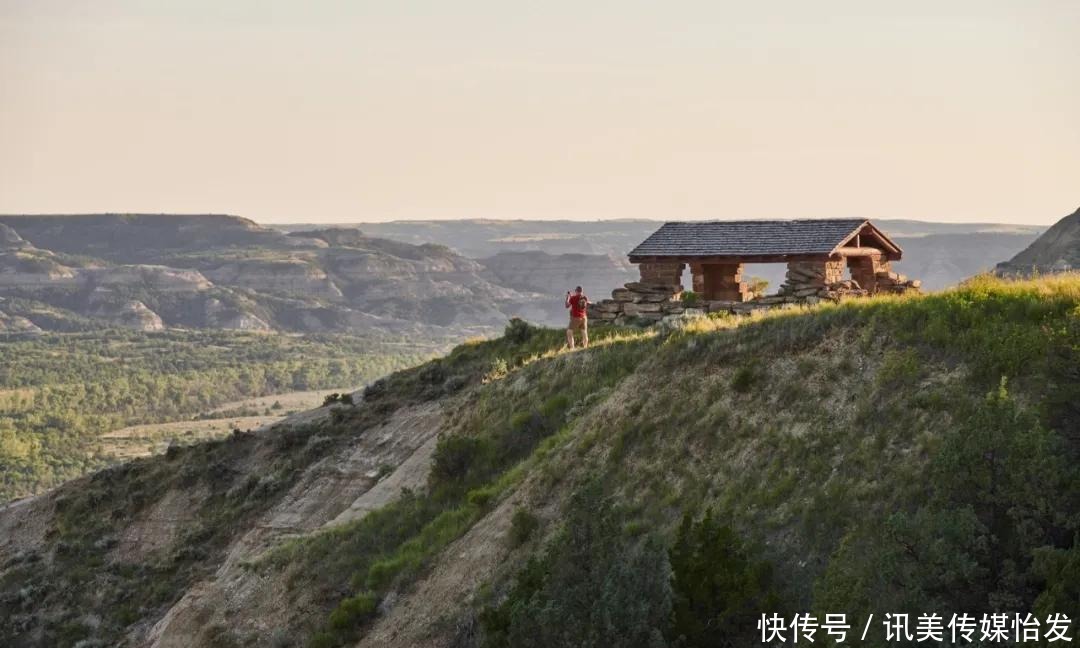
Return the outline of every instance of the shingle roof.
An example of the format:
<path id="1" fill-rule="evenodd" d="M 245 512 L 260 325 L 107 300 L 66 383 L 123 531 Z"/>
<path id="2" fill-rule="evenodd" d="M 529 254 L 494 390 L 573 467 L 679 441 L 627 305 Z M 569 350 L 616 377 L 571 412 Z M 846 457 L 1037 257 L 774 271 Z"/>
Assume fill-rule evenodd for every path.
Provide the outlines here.
<path id="1" fill-rule="evenodd" d="M 766 220 L 687 222 L 667 222 L 629 253 L 631 257 L 674 256 L 800 255 L 829 253 L 866 223 L 866 219 L 824 219 L 820 220 Z"/>

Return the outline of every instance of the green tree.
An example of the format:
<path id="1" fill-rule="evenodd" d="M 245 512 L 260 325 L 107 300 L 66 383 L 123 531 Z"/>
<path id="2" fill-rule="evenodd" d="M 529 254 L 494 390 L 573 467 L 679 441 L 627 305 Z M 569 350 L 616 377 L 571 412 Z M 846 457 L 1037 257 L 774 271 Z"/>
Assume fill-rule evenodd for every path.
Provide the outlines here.
<path id="1" fill-rule="evenodd" d="M 754 560 L 731 528 L 722 524 L 708 511 L 700 521 L 695 522 L 688 512 L 684 517 L 673 545 L 669 552 L 672 575 L 672 614 L 666 634 L 672 645 L 699 648 L 723 648 L 753 643 L 756 633 L 756 621 L 761 613 L 779 612 L 779 599 L 772 587 L 772 568 L 767 562 Z"/>
<path id="2" fill-rule="evenodd" d="M 603 497 L 602 486 L 592 481 L 575 494 L 567 509 L 565 529 L 557 536 L 542 559 L 532 559 L 519 576 L 509 596 L 501 605 L 482 614 L 481 621 L 486 633 L 488 646 L 511 646 L 525 648 L 548 648 L 552 646 L 655 648 L 666 645 L 661 635 L 671 608 L 670 571 L 666 554 L 658 539 L 651 537 L 636 543 L 622 533 L 619 510 Z"/>

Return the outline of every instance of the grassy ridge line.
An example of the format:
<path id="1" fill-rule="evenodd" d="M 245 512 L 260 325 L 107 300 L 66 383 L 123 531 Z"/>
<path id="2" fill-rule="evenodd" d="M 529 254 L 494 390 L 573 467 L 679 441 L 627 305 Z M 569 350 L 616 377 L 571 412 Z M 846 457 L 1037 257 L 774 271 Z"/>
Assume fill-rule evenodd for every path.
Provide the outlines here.
<path id="1" fill-rule="evenodd" d="M 569 605 L 552 583 L 581 582 L 580 601 L 650 601 L 618 567 L 633 564 L 640 573 L 660 573 L 680 520 L 708 508 L 732 530 L 737 555 L 752 546 L 754 558 L 713 564 L 670 559 L 676 574 L 695 569 L 741 582 L 771 566 L 779 610 L 901 610 L 913 602 L 977 612 L 992 605 L 1051 610 L 1076 601 L 1076 461 L 1076 445 L 1065 432 L 1075 430 L 1080 344 L 1080 281 L 1076 277 L 1010 284 L 982 280 L 953 292 L 916 298 L 868 300 L 746 320 L 700 320 L 670 332 L 616 331 L 590 351 L 560 352 L 561 331 L 511 328 L 502 339 L 460 346 L 447 356 L 372 384 L 363 403 L 322 428 L 293 430 L 273 438 L 240 437 L 105 471 L 57 493 L 59 517 L 50 536 L 49 562 L 29 555 L 0 574 L 0 638 L 14 638 L 36 616 L 50 646 L 96 636 L 114 645 L 138 619 L 151 619 L 215 566 L 228 542 L 287 492 L 304 468 L 407 404 L 439 399 L 450 417 L 427 488 L 350 525 L 287 546 L 255 569 L 285 573 L 307 619 L 285 631 L 289 640 L 336 646 L 364 635 L 382 614 L 375 605 L 387 595 L 409 596 L 452 543 L 515 489 L 529 489 L 519 537 L 507 546 L 501 574 L 469 608 L 450 608 L 478 632 L 461 645 L 565 645 L 637 645 L 619 636 L 573 634 L 611 630 L 581 615 L 611 611 L 598 605 Z M 210 493 L 193 508 L 196 519 L 177 544 L 139 565 L 109 565 L 110 544 L 129 519 L 169 494 L 197 487 Z M 230 624 L 214 634 L 215 645 L 263 645 Z M 535 615 L 531 600 L 551 610 L 550 635 L 514 620 Z M 270 462 L 248 476 L 232 468 L 251 456 Z M 571 553 L 558 536 L 603 540 Z M 1010 474 L 999 493 L 986 499 L 986 482 Z M 1007 460 L 1004 472 L 978 459 L 990 452 Z M 613 576 L 609 599 L 589 576 Z M 598 476 L 605 515 L 590 508 Z M 659 624 L 665 610 L 648 608 L 638 616 Z M 508 603 L 524 615 L 486 614 Z M 674 601 L 686 592 L 678 582 L 670 584 Z M 670 627 L 644 628 L 670 639 Z M 518 572 L 532 557 L 541 568 Z M 737 624 L 723 629 L 733 637 L 745 629 Z M 582 564 L 603 567 L 591 572 L 574 571 Z M 1000 344 L 1003 335 L 1023 344 Z"/>
<path id="2" fill-rule="evenodd" d="M 609 379 L 590 373 L 585 387 L 554 348 L 508 359 L 493 344 L 486 347 L 491 365 L 488 384 L 476 389 L 460 425 L 443 439 L 427 493 L 412 495 L 394 507 L 326 536 L 303 541 L 303 551 L 279 555 L 279 563 L 297 574 L 350 574 L 355 595 L 342 601 L 312 641 L 315 646 L 342 645 L 357 638 L 373 617 L 382 595 L 417 579 L 442 548 L 465 532 L 509 486 L 543 463 L 556 442 L 576 446 L 573 454 L 557 453 L 561 465 L 545 467 L 550 489 L 575 488 L 572 476 L 594 471 L 628 506 L 625 527 L 671 530 L 683 512 L 711 508 L 765 546 L 778 567 L 788 601 L 809 605 L 858 589 L 835 579 L 856 559 L 836 551 L 871 528 L 857 519 L 864 514 L 879 528 L 896 528 L 888 513 L 942 498 L 919 474 L 940 469 L 930 458 L 945 451 L 968 457 L 975 450 L 956 446 L 957 437 L 981 432 L 987 410 L 1007 414 L 1014 425 L 989 443 L 1017 435 L 1042 446 L 1040 462 L 1055 444 L 1047 435 L 1067 425 L 1078 385 L 1060 372 L 1077 351 L 1080 282 L 1074 276 L 1010 283 L 981 278 L 960 289 L 933 295 L 856 301 L 799 312 L 775 312 L 751 320 L 703 319 L 659 338 L 641 334 L 579 354 Z M 591 429 L 575 428 L 565 409 L 599 408 L 614 386 L 636 373 L 641 386 L 635 402 L 623 402 Z M 546 439 L 524 463 L 497 448 L 530 434 Z M 540 422 L 556 410 L 545 398 L 564 407 L 537 436 L 522 417 L 538 412 Z M 1000 583 L 978 582 L 971 601 L 984 607 Z M 887 597 L 899 605 L 913 595 L 876 591 L 860 591 L 863 597 Z M 1030 569 L 1035 546 L 1009 548 Z M 1009 591 L 1031 605 L 1038 592 L 1029 587 Z M 829 409 L 834 398 L 847 398 L 842 416 Z M 1022 402 L 996 387 L 1010 380 Z M 333 563 L 342 545 L 348 564 Z M 516 384 L 526 384 L 527 400 L 517 396 Z M 1069 499 L 1067 480 L 1053 483 Z M 807 380 L 826 388 L 816 394 Z"/>

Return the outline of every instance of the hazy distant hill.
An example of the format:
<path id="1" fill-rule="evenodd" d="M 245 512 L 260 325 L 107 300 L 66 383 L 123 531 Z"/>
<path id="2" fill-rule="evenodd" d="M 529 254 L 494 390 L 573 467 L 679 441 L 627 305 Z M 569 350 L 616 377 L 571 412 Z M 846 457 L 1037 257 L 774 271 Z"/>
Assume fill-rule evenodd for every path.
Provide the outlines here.
<path id="1" fill-rule="evenodd" d="M 1060 220 L 1026 248 L 1006 262 L 1000 263 L 996 271 L 1005 275 L 1029 275 L 1035 272 L 1040 273 L 1059 272 L 1073 270 L 1080 270 L 1080 208 L 1076 211 Z"/>

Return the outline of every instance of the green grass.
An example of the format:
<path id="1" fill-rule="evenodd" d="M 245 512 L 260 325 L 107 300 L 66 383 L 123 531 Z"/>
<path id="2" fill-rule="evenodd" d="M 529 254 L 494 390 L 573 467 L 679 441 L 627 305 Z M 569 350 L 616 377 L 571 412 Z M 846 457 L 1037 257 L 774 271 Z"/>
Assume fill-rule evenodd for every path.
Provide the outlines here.
<path id="1" fill-rule="evenodd" d="M 58 517 L 55 535 L 65 546 L 61 567 L 76 591 L 91 586 L 103 555 L 92 547 L 119 525 L 93 513 L 101 506 L 137 511 L 157 500 L 168 485 L 210 484 L 212 494 L 188 543 L 210 556 L 178 555 L 177 566 L 122 576 L 131 591 L 162 606 L 198 576 L 197 564 L 212 565 L 222 544 L 288 486 L 302 467 L 335 450 L 338 436 L 359 434 L 404 406 L 439 399 L 446 421 L 427 485 L 354 522 L 315 533 L 279 547 L 254 568 L 284 577 L 309 617 L 293 634 L 320 648 L 350 644 L 364 634 L 388 595 L 407 596 L 451 545 L 515 494 L 505 563 L 484 590 L 496 597 L 508 591 L 528 558 L 543 555 L 564 531 L 562 517 L 540 524 L 533 502 L 561 510 L 588 483 L 602 483 L 615 515 L 606 528 L 618 529 L 620 550 L 596 555 L 640 556 L 641 542 L 672 542 L 686 513 L 697 520 L 707 509 L 771 570 L 778 601 L 791 609 L 906 610 L 917 600 L 989 610 L 991 601 L 1011 600 L 1021 609 L 1057 609 L 1069 600 L 1078 526 L 1080 383 L 1080 277 L 1060 278 L 1007 283 L 983 278 L 946 293 L 860 300 L 743 318 L 700 318 L 672 331 L 605 328 L 588 350 L 565 351 L 562 332 L 512 324 L 502 339 L 464 343 L 444 358 L 387 377 L 368 388 L 363 404 L 345 409 L 320 446 L 306 430 L 272 441 L 282 463 L 251 482 L 232 483 L 216 465 L 215 450 L 182 449 L 179 455 L 144 463 L 133 474 L 117 473 L 76 495 Z M 134 615 L 116 599 L 117 616 L 106 619 L 111 632 Z M 56 627 L 55 636 L 81 633 L 79 628 Z"/>

